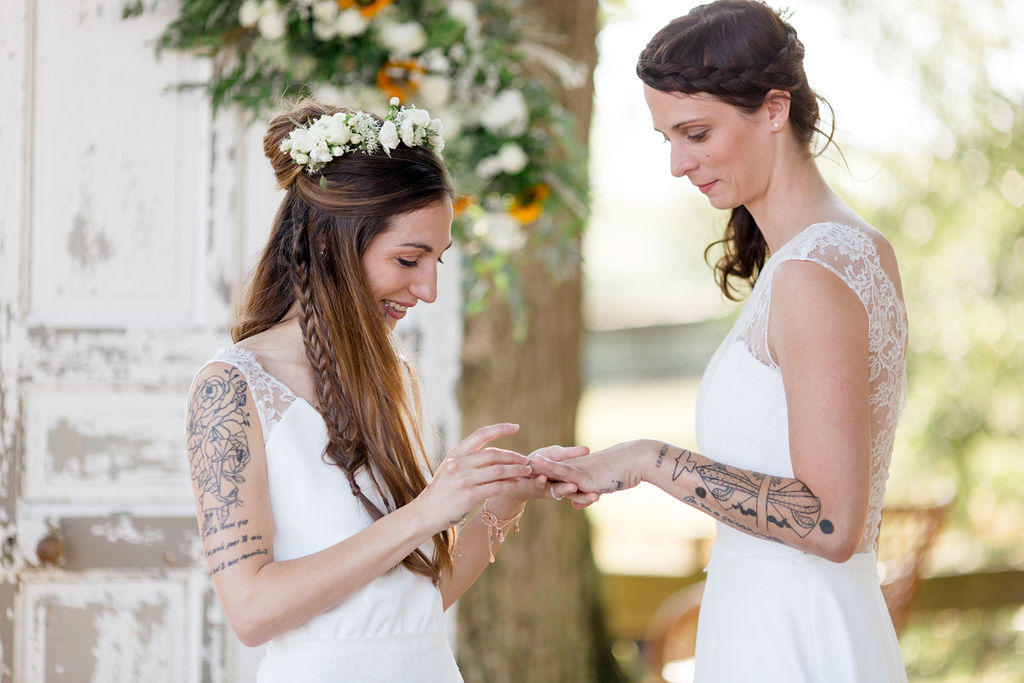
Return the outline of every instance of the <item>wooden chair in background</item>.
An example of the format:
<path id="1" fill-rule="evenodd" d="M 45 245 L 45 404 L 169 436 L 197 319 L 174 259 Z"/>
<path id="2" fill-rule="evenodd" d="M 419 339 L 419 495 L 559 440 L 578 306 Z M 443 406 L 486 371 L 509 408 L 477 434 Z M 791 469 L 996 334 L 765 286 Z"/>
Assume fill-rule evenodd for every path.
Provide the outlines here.
<path id="1" fill-rule="evenodd" d="M 897 635 L 904 625 L 929 551 L 953 502 L 953 496 L 949 495 L 934 504 L 922 506 L 896 506 L 883 509 L 883 516 L 877 551 L 881 586 Z M 702 581 L 682 589 L 665 600 L 652 617 L 646 636 L 644 652 L 650 674 L 646 680 L 656 683 L 671 683 L 662 676 L 667 663 L 688 661 L 694 657 L 697 622 L 704 586 Z"/>

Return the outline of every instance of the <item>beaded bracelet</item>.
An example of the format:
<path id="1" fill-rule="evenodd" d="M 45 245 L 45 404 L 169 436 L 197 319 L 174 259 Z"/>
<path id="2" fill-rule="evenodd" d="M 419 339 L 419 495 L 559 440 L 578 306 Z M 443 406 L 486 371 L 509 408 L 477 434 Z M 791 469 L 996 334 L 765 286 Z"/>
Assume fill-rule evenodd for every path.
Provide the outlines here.
<path id="1" fill-rule="evenodd" d="M 488 531 L 488 541 L 489 563 L 495 563 L 494 548 L 496 536 L 499 543 L 504 542 L 505 538 L 505 530 L 510 526 L 514 524 L 514 528 L 513 533 L 519 533 L 519 520 L 525 510 L 525 505 L 520 509 L 518 513 L 508 519 L 502 520 L 487 509 L 487 500 L 485 500 L 481 513 L 481 518 Z"/>

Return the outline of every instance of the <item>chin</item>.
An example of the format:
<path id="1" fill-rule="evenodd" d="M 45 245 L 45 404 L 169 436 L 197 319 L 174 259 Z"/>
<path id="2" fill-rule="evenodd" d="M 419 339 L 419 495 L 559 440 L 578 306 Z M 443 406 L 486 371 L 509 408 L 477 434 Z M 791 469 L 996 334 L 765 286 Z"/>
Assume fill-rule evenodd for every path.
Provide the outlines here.
<path id="1" fill-rule="evenodd" d="M 731 198 L 725 197 L 709 197 L 709 203 L 715 208 L 721 210 L 732 210 L 742 205 L 742 203 Z"/>

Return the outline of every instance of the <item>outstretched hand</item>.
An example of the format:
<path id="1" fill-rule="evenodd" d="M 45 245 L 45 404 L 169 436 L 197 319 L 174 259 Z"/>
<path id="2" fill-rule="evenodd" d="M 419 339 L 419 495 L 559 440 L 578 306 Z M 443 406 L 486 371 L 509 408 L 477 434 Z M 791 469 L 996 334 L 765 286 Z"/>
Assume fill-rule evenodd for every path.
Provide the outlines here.
<path id="1" fill-rule="evenodd" d="M 628 457 L 632 446 L 627 442 L 591 454 L 575 456 L 561 451 L 535 452 L 530 456 L 532 469 L 536 476 L 546 476 L 550 481 L 564 482 L 566 486 L 574 485 L 578 491 L 573 498 L 573 506 L 581 509 L 596 501 L 600 494 L 624 490 L 635 487 L 642 479 L 632 466 L 632 459 Z"/>

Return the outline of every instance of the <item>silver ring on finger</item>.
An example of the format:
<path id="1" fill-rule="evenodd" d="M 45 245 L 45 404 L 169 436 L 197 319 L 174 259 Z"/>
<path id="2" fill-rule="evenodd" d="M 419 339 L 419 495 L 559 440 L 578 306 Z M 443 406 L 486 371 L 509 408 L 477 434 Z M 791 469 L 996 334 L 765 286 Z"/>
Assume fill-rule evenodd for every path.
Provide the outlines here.
<path id="1" fill-rule="evenodd" d="M 553 488 L 551 491 L 552 496 L 554 500 L 559 501 L 563 499 L 563 496 L 556 496 Z"/>

